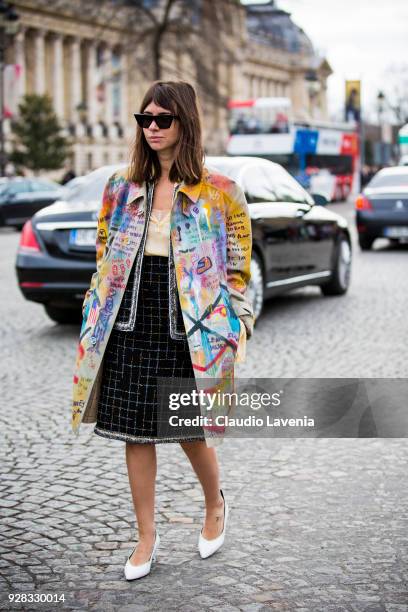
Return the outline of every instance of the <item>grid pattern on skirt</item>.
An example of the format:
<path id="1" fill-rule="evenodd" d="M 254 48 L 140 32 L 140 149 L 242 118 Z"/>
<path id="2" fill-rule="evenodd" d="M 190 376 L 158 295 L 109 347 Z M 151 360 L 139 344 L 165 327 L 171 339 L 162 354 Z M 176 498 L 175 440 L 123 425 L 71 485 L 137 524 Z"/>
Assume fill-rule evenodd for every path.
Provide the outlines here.
<path id="1" fill-rule="evenodd" d="M 94 433 L 104 437 L 116 439 L 132 443 L 149 443 L 178 442 L 186 440 L 206 440 L 201 426 L 185 429 L 177 426 L 177 433 L 171 432 L 168 425 L 168 411 L 164 412 L 159 409 L 157 376 L 175 379 L 192 379 L 189 389 L 196 389 L 192 364 L 187 339 L 175 340 L 171 338 L 169 328 L 169 294 L 168 257 L 155 255 L 150 256 L 143 254 L 135 324 L 132 332 L 113 328 L 106 347 L 103 363 L 103 370 L 96 422 Z M 132 269 L 118 314 L 118 320 L 128 320 L 130 312 L 134 277 L 134 269 Z M 200 416 L 199 407 L 192 404 L 182 416 Z M 178 299 L 177 329 L 183 329 L 181 308 Z M 160 420 L 165 413 L 167 420 L 167 427 L 161 427 Z M 185 386 L 181 386 L 180 391 L 186 391 Z M 176 385 L 171 392 L 178 390 Z"/>

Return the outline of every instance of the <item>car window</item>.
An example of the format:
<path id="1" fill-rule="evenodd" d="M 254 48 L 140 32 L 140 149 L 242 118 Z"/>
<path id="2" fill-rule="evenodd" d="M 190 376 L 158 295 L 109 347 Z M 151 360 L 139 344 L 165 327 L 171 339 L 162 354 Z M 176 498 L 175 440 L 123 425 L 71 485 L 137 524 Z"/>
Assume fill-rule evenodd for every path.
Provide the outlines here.
<path id="1" fill-rule="evenodd" d="M 0 183 L 0 196 L 7 191 L 8 186 L 8 182 L 3 182 L 5 183 Z"/>
<path id="2" fill-rule="evenodd" d="M 84 202 L 101 201 L 105 186 L 108 180 L 113 174 L 117 170 L 123 166 L 106 166 L 92 172 L 88 176 L 80 177 L 84 180 L 79 181 L 67 190 L 67 195 L 63 198 L 68 202 Z"/>
<path id="3" fill-rule="evenodd" d="M 61 186 L 45 181 L 32 181 L 31 184 L 32 191 L 36 192 L 45 191 L 54 191 L 58 190 Z"/>
<path id="4" fill-rule="evenodd" d="M 245 193 L 248 202 L 275 202 L 278 200 L 278 196 L 275 190 L 275 185 L 265 167 L 258 165 L 245 167 L 241 175 L 239 182 L 241 187 Z"/>
<path id="5" fill-rule="evenodd" d="M 7 194 L 12 195 L 20 194 L 21 193 L 30 192 L 31 190 L 29 181 L 17 181 L 10 184 L 9 183 L 7 190 Z"/>
<path id="6" fill-rule="evenodd" d="M 310 198 L 298 182 L 288 173 L 282 168 L 273 164 L 252 166 L 245 169 L 242 182 L 244 189 L 247 194 L 248 202 L 285 202 L 306 203 L 311 204 Z"/>
<path id="7" fill-rule="evenodd" d="M 274 168 L 274 179 L 277 185 L 276 189 L 280 201 L 285 201 L 299 203 L 306 203 L 313 206 L 313 199 L 295 178 L 290 175 L 283 167 L 276 165 Z"/>
<path id="8" fill-rule="evenodd" d="M 408 173 L 392 174 L 383 174 L 379 173 L 374 176 L 372 180 L 368 183 L 367 187 L 408 187 Z"/>
<path id="9" fill-rule="evenodd" d="M 72 201 L 77 201 L 79 200 L 85 202 L 90 201 L 101 200 L 103 193 L 104 188 L 107 181 L 109 177 L 105 178 L 100 176 L 92 181 L 88 181 L 83 183 L 78 183 L 70 188 L 65 199 L 69 202 Z"/>

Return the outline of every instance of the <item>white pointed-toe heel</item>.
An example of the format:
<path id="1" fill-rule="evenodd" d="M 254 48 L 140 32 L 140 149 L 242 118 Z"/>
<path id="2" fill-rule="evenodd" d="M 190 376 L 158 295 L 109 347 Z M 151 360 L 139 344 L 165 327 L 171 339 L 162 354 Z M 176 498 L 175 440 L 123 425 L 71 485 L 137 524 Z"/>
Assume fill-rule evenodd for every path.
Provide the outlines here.
<path id="1" fill-rule="evenodd" d="M 202 529 L 200 532 L 198 544 L 198 547 L 201 558 L 206 558 L 210 556 L 218 550 L 222 546 L 224 542 L 227 522 L 229 510 L 228 505 L 224 497 L 223 491 L 220 489 L 221 494 L 224 500 L 224 521 L 222 533 L 217 538 L 209 540 L 202 536 Z"/>
<path id="2" fill-rule="evenodd" d="M 130 563 L 130 559 L 135 549 L 133 549 L 127 560 L 124 570 L 125 576 L 127 580 L 132 580 L 140 578 L 150 573 L 152 562 L 156 561 L 157 551 L 160 542 L 160 538 L 158 533 L 156 530 L 155 540 L 150 558 L 147 562 L 139 565 L 134 565 Z"/>

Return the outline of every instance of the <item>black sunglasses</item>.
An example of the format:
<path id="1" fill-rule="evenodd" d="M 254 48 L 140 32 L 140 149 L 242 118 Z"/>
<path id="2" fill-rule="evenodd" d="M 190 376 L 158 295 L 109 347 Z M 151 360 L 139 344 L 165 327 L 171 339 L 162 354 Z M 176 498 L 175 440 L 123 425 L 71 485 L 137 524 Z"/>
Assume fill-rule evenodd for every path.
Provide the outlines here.
<path id="1" fill-rule="evenodd" d="M 141 113 L 134 113 L 134 116 L 139 126 L 143 128 L 148 128 L 154 120 L 159 129 L 167 129 L 171 126 L 173 119 L 179 118 L 177 117 L 179 116 L 170 114 L 157 115 L 153 115 Z"/>

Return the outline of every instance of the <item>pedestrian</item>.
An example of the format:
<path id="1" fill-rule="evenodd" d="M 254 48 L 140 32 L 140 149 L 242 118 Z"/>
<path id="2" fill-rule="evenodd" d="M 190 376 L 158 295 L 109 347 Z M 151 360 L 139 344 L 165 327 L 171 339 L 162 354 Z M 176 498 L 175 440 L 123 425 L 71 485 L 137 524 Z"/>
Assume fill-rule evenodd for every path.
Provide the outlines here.
<path id="1" fill-rule="evenodd" d="M 202 485 L 205 501 L 205 522 L 197 540 L 201 558 L 209 557 L 224 543 L 229 507 L 219 483 L 219 469 L 213 436 L 218 430 L 201 426 L 185 435 L 162 435 L 160 419 L 158 378 L 190 380 L 194 384 L 216 378 L 226 381 L 233 377 L 233 368 L 253 330 L 253 311 L 248 295 L 252 241 L 250 216 L 244 194 L 233 180 L 205 168 L 200 115 L 195 89 L 185 81 L 155 81 L 146 92 L 136 119 L 136 138 L 129 166 L 115 173 L 107 182 L 98 219 L 97 242 L 97 269 L 83 303 L 83 318 L 74 379 L 73 428 L 77 433 L 80 422 L 96 422 L 94 432 L 99 436 L 124 441 L 129 481 L 138 528 L 138 542 L 125 564 L 125 576 L 129 581 L 149 574 L 160 540 L 155 524 L 156 443 L 179 442 Z"/>
<path id="2" fill-rule="evenodd" d="M 76 177 L 75 171 L 71 168 L 69 168 L 64 174 L 63 178 L 61 180 L 61 185 L 64 185 Z"/>

